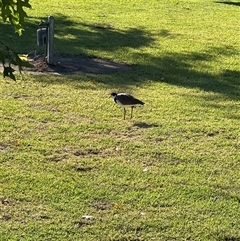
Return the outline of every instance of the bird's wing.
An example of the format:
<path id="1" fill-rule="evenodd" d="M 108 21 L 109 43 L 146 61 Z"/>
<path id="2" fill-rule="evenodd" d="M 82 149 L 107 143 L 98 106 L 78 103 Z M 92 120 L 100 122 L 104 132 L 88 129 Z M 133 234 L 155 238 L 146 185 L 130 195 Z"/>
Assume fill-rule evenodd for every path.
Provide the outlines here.
<path id="1" fill-rule="evenodd" d="M 131 105 L 131 104 L 135 105 L 139 104 L 142 105 L 145 103 L 135 98 L 129 94 L 125 93 L 119 93 L 117 96 L 117 100 L 119 96 L 119 103 L 120 101 L 122 105 Z"/>

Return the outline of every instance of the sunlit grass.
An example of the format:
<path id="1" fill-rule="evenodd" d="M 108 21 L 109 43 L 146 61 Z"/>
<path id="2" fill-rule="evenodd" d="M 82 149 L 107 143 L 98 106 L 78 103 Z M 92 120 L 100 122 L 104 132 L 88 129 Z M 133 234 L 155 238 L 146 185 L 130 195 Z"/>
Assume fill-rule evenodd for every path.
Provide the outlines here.
<path id="1" fill-rule="evenodd" d="M 239 6 L 211 1 L 130 1 L 45 1 L 44 5 L 32 0 L 33 9 L 29 13 L 30 17 L 26 25 L 26 34 L 14 43 L 18 51 L 26 53 L 36 49 L 35 43 L 36 25 L 41 19 L 50 14 L 55 16 L 56 31 L 55 50 L 57 54 L 93 56 L 131 64 L 131 71 L 109 75 L 81 75 L 77 76 L 29 75 L 18 76 L 17 82 L 1 78 L 0 173 L 1 224 L 0 229 L 0 240 L 192 240 L 240 240 L 239 214 L 240 208 L 239 181 L 239 144 L 239 43 L 235 23 L 239 15 Z M 123 121 L 123 110 L 113 102 L 109 95 L 113 91 L 128 92 L 145 102 L 145 106 L 134 110 L 133 120 L 128 119 L 131 113 L 127 112 L 127 120 Z M 6 40 L 15 39 L 5 25 L 0 25 L 7 35 L 0 37 Z M 93 220 L 83 219 L 85 215 L 94 216 Z"/>
<path id="2" fill-rule="evenodd" d="M 154 237 L 158 240 L 167 240 L 171 238 L 182 239 L 188 236 L 201 239 L 215 240 L 219 237 L 229 235 L 238 237 L 238 222 L 239 196 L 238 192 L 239 172 L 239 162 L 238 119 L 233 117 L 238 113 L 237 102 L 227 100 L 219 95 L 198 90 L 190 91 L 186 88 L 173 87 L 163 83 L 144 84 L 141 88 L 131 87 L 132 92 L 146 102 L 146 106 L 135 110 L 133 120 L 122 121 L 122 110 L 108 98 L 111 88 L 105 83 L 96 83 L 80 76 L 69 82 L 67 77 L 58 77 L 55 83 L 55 76 L 26 76 L 27 80 L 23 82 L 2 81 L 3 97 L 1 108 L 9 111 L 3 115 L 2 124 L 1 158 L 2 202 L 3 213 L 1 217 L 5 228 L 1 232 L 5 240 L 19 236 L 26 240 L 30 235 L 36 239 L 43 237 L 91 240 L 133 239 L 146 240 Z M 82 219 L 83 215 L 94 215 L 94 222 Z"/>

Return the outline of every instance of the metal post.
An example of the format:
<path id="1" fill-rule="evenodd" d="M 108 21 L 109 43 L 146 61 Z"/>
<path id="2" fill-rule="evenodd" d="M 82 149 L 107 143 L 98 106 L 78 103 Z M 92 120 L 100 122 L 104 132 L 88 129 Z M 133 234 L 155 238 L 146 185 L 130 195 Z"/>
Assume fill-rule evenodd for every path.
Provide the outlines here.
<path id="1" fill-rule="evenodd" d="M 52 64 L 53 63 L 54 51 L 54 17 L 52 16 L 48 16 L 48 25 L 47 32 L 48 30 L 47 39 L 47 57 L 46 55 L 47 62 L 48 64 Z"/>

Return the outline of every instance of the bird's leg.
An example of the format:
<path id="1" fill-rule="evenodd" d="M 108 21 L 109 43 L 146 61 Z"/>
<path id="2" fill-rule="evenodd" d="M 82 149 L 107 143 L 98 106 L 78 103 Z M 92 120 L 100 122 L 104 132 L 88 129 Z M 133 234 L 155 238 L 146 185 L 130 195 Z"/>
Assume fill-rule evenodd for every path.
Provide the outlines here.
<path id="1" fill-rule="evenodd" d="M 131 114 L 130 118 L 132 119 L 133 110 L 134 106 L 131 106 Z"/>
<path id="2" fill-rule="evenodd" d="M 123 108 L 124 112 L 124 119 L 125 121 L 126 110 L 127 109 Z"/>

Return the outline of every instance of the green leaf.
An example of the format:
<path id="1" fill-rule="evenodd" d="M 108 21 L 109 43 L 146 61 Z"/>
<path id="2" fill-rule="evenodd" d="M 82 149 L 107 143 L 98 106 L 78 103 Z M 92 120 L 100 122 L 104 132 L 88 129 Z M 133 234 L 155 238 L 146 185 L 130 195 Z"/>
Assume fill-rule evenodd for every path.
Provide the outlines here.
<path id="1" fill-rule="evenodd" d="M 29 0 L 19 0 L 15 1 L 11 0 L 2 0 L 0 3 L 0 15 L 2 18 L 4 22 L 9 21 L 14 27 L 16 32 L 20 35 L 21 35 L 24 28 L 24 25 L 25 17 L 27 17 L 27 15 L 24 9 L 25 8 L 31 8 L 31 5 L 29 4 Z"/>
<path id="2" fill-rule="evenodd" d="M 34 66 L 28 62 L 27 59 L 26 54 L 25 57 L 22 59 L 18 54 L 18 53 L 13 50 L 5 44 L 4 43 L 0 41 L 0 47 L 1 45 L 4 50 L 1 50 L 0 48 L 0 62 L 2 62 L 4 68 L 3 75 L 5 77 L 9 77 L 14 80 L 16 80 L 14 75 L 13 72 L 15 71 L 11 66 L 13 65 L 18 66 L 19 72 L 21 73 L 23 67 L 27 67 L 30 68 Z M 7 67 L 6 68 L 5 63 L 8 63 L 9 66 Z"/>
<path id="3" fill-rule="evenodd" d="M 16 81 L 16 79 L 13 73 L 15 70 L 9 66 L 8 67 L 4 66 L 3 76 L 6 77 L 8 77 L 15 81 Z"/>

